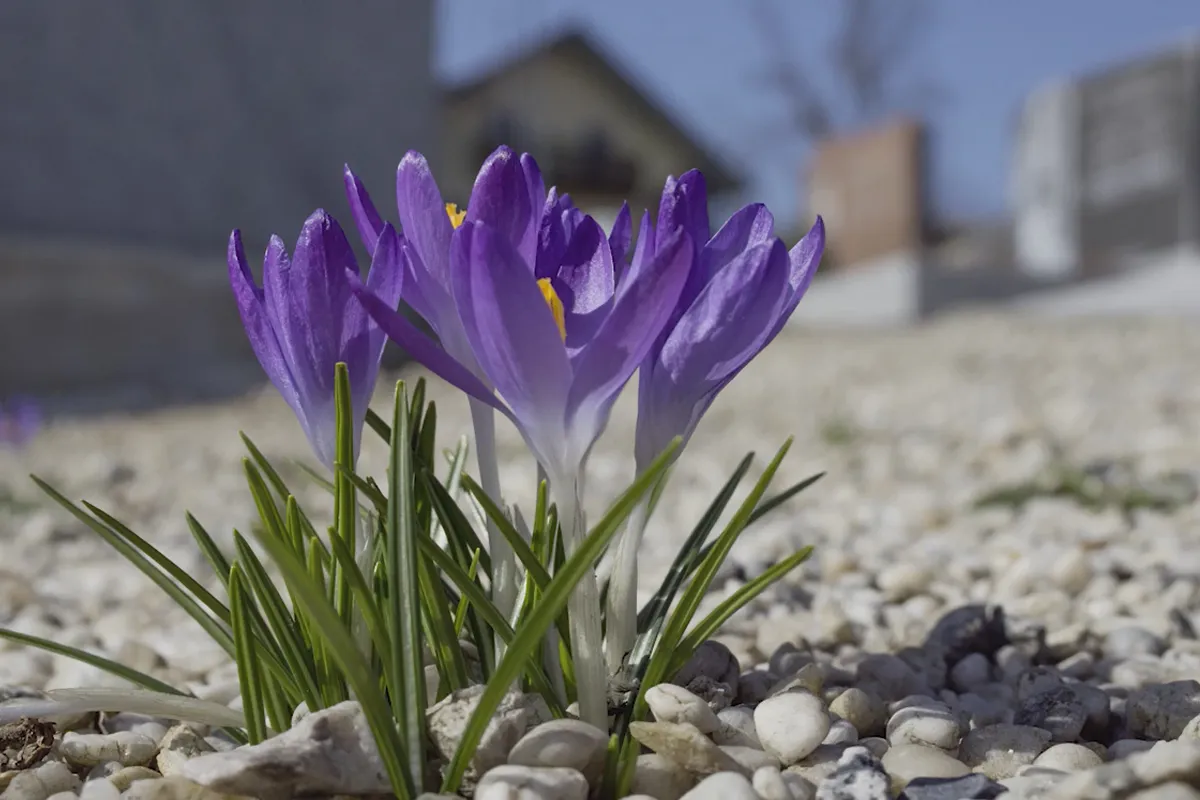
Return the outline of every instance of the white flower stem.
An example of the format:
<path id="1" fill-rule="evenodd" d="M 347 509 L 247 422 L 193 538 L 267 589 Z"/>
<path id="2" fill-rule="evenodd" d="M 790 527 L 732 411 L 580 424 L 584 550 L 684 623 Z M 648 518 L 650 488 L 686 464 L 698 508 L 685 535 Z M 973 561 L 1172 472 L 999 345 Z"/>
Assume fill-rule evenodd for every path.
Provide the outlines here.
<path id="1" fill-rule="evenodd" d="M 491 500 L 500 508 L 504 507 L 500 488 L 499 469 L 496 451 L 494 408 L 472 397 L 469 401 L 476 442 L 476 454 L 481 487 Z M 512 613 L 518 591 L 515 556 L 509 544 L 492 520 L 488 518 L 487 525 L 489 553 L 492 561 L 491 587 L 493 604 L 506 618 Z M 497 662 L 503 654 L 503 645 L 497 638 L 496 647 Z"/>
<path id="2" fill-rule="evenodd" d="M 625 657 L 633 648 L 636 640 L 638 571 L 637 555 L 650 514 L 650 497 L 644 497 L 634 509 L 618 542 L 612 565 L 607 600 L 606 632 L 607 636 L 607 667 L 610 675 L 616 673 Z"/>
<path id="3" fill-rule="evenodd" d="M 587 569 L 567 602 L 571 621 L 570 630 L 571 642 L 581 719 L 608 732 L 607 700 L 607 680 L 604 666 L 599 591 L 594 570 Z M 578 475 L 550 480 L 559 514 L 566 554 L 569 559 L 582 543 L 586 530 L 580 495 L 580 481 Z"/>

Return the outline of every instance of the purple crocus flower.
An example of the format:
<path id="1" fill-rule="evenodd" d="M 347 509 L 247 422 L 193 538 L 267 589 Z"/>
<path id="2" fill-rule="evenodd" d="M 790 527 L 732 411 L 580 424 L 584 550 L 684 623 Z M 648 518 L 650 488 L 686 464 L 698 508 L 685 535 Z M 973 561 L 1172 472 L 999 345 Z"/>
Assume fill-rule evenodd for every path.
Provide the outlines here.
<path id="1" fill-rule="evenodd" d="M 778 335 L 808 289 L 824 250 L 824 225 L 819 216 L 808 234 L 789 251 L 774 234 L 772 213 L 762 204 L 749 204 L 735 213 L 713 236 L 710 232 L 705 181 L 700 171 L 692 170 L 677 179 L 667 178 L 660 205 L 657 229 L 683 226 L 694 245 L 695 258 L 689 278 L 669 321 L 642 365 L 639 375 L 639 404 L 635 452 L 639 467 L 649 463 L 678 435 L 686 443 L 717 394 Z M 655 229 L 646 219 L 638 248 L 656 248 Z"/>
<path id="2" fill-rule="evenodd" d="M 773 215 L 761 204 L 748 205 L 735 213 L 715 235 L 711 233 L 704 176 L 694 169 L 677 179 L 668 177 L 661 198 L 656 230 L 682 227 L 693 246 L 694 259 L 688 280 L 665 327 L 641 365 L 635 449 L 636 466 L 640 472 L 678 435 L 685 445 L 717 395 L 782 329 L 804 295 L 816 271 L 824 246 L 824 226 L 819 216 L 811 230 L 790 252 L 774 234 Z M 608 670 L 616 671 L 635 643 L 637 553 L 651 508 L 644 503 L 635 510 L 613 553 L 608 600 Z M 646 214 L 635 255 L 657 250 L 656 231 Z"/>
<path id="3" fill-rule="evenodd" d="M 461 329 L 470 358 L 458 358 L 449 344 L 437 345 L 365 287 L 355 286 L 355 293 L 383 330 L 427 368 L 512 419 L 549 478 L 569 551 L 583 538 L 581 497 L 584 468 L 590 449 L 604 428 L 616 396 L 648 353 L 676 306 L 693 261 L 693 242 L 683 229 L 662 226 L 658 245 L 635 256 L 617 285 L 615 263 L 623 262 L 630 235 L 626 213 L 610 239 L 596 222 L 573 207 L 568 198 L 545 190 L 535 159 L 503 147 L 494 152 L 479 171 L 462 224 L 452 229 L 442 288 Z M 571 600 L 572 632 L 582 718 L 606 728 L 604 665 L 600 642 L 599 594 L 593 577 L 584 576 Z M 435 191 L 406 188 L 403 164 L 398 194 L 420 197 L 407 212 L 414 219 L 442 231 L 445 211 Z M 421 252 L 422 265 L 414 266 L 409 249 L 408 275 L 430 266 Z M 416 243 L 422 236 L 405 223 L 407 238 Z M 364 204 L 360 218 L 371 220 Z M 432 252 L 443 254 L 440 242 Z"/>
<path id="4" fill-rule="evenodd" d="M 264 260 L 262 289 L 255 282 L 246 260 L 239 230 L 232 233 L 228 248 L 229 276 L 245 330 L 260 364 L 296 415 L 320 461 L 332 469 L 335 460 L 336 426 L 334 390 L 335 364 L 346 363 L 350 380 L 357 452 L 362 424 L 375 386 L 386 336 L 352 297 L 348 273 L 358 274 L 358 264 L 348 241 L 336 220 L 320 209 L 307 218 L 291 258 L 279 236 L 271 236 Z M 395 309 L 399 302 L 403 274 L 400 269 L 401 239 L 390 226 L 383 226 L 376 240 L 367 285 L 380 302 Z"/>

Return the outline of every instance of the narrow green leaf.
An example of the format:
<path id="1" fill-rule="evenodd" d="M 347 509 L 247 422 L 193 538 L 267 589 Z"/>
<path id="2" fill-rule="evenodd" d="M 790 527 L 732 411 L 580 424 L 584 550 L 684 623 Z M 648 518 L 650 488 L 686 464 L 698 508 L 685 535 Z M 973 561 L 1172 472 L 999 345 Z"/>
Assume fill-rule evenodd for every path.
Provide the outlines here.
<path id="1" fill-rule="evenodd" d="M 478 484 L 465 474 L 462 478 L 463 487 L 472 495 L 482 508 L 487 517 L 493 521 L 512 548 L 516 556 L 526 570 L 532 577 L 538 587 L 543 589 L 550 583 L 550 576 L 539 561 L 529 544 L 504 513 Z"/>
<path id="2" fill-rule="evenodd" d="M 319 684 L 312 654 L 287 606 L 261 562 L 241 534 L 234 532 L 235 547 L 244 582 L 253 594 L 262 610 L 272 641 L 278 646 L 280 656 L 294 679 L 302 700 L 313 710 L 319 706 Z M 248 612 L 254 607 L 247 601 Z"/>
<path id="3" fill-rule="evenodd" d="M 153 677 L 119 663 L 83 650 L 39 637 L 14 631 L 0 627 L 0 640 L 7 640 L 71 659 L 89 665 L 141 687 L 153 691 L 181 696 L 185 693 Z"/>
<path id="4" fill-rule="evenodd" d="M 724 529 L 707 559 L 699 567 L 694 578 L 682 595 L 676 608 L 669 618 L 655 647 L 643 677 L 631 717 L 638 720 L 645 712 L 645 690 L 669 677 L 669 664 L 681 653 L 680 644 L 695 612 L 718 570 L 739 535 L 745 528 L 747 521 L 760 500 L 791 445 L 790 437 L 779 450 L 762 475 Z"/>
<path id="5" fill-rule="evenodd" d="M 460 599 L 454 617 L 454 625 L 456 637 L 460 636 L 466 620 L 466 616 L 469 605 L 467 598 L 464 594 Z M 471 563 L 468 571 L 468 576 L 474 584 L 477 577 L 480 550 L 476 550 L 473 555 Z"/>
<path id="6" fill-rule="evenodd" d="M 376 412 L 368 408 L 366 413 L 365 422 L 386 444 L 390 444 L 391 438 L 391 428 Z"/>
<path id="7" fill-rule="evenodd" d="M 592 570 L 610 541 L 636 504 L 661 476 L 679 444 L 678 437 L 617 500 L 556 574 L 543 595 L 539 604 L 510 642 L 491 680 L 480 697 L 477 707 L 464 731 L 458 747 L 444 774 L 442 793 L 457 791 L 470 760 L 494 714 L 498 705 L 528 662 L 537 657 L 542 639 L 566 604 L 574 588 L 587 570 Z"/>
<path id="8" fill-rule="evenodd" d="M 477 550 L 482 553 L 480 563 L 484 572 L 490 576 L 492 567 L 491 559 L 470 522 L 458 504 L 432 473 L 427 470 L 421 470 L 418 474 L 421 487 L 427 495 L 446 533 L 450 544 L 460 564 L 468 564 L 472 554 Z M 464 474 L 463 480 L 468 480 Z"/>
<path id="9" fill-rule="evenodd" d="M 258 467 L 275 492 L 280 502 L 284 502 L 291 493 L 279 474 L 259 449 L 244 432 L 238 432 L 251 458 Z"/>
<path id="10" fill-rule="evenodd" d="M 388 574 L 390 579 L 389 616 L 397 632 L 393 640 L 394 684 L 393 709 L 404 733 L 411 782 L 419 786 L 425 767 L 425 713 L 420 606 L 421 588 L 415 520 L 415 501 L 410 420 L 404 384 L 398 381 L 395 391 L 388 477 L 388 500 L 385 530 Z"/>
<path id="11" fill-rule="evenodd" d="M 232 633 L 223 621 L 212 617 L 197 601 L 118 534 L 105 526 L 70 501 L 36 476 L 30 476 L 36 485 L 77 519 L 89 527 L 125 558 L 141 571 L 197 622 L 214 641 L 232 657 L 234 653 Z"/>
<path id="12" fill-rule="evenodd" d="M 352 395 L 347 364 L 339 362 L 335 367 L 334 385 L 336 428 L 335 464 L 341 467 L 334 475 L 335 495 L 334 514 L 336 535 L 342 538 L 351 553 L 356 552 L 357 516 L 356 488 L 345 474 L 354 471 L 355 458 L 354 437 L 354 426 L 355 412 L 352 406 Z M 335 561 L 331 566 L 336 607 L 347 628 L 351 628 L 351 592 Z"/>
<path id="13" fill-rule="evenodd" d="M 256 744 L 265 740 L 268 735 L 262 691 L 262 680 L 254 638 L 249 631 L 249 617 L 246 606 L 248 602 L 239 564 L 235 562 L 230 573 L 230 601 L 232 609 L 232 625 L 238 676 L 248 739 L 250 744 Z"/>
<path id="14" fill-rule="evenodd" d="M 393 663 L 394 651 L 391 634 L 372 587 L 367 582 L 352 554 L 347 551 L 345 542 L 335 538 L 331 542 L 334 558 L 338 561 L 349 581 L 359 612 L 363 614 L 373 645 L 383 664 L 384 678 L 390 693 L 400 693 L 404 687 L 392 684 L 398 669 Z"/>
<path id="15" fill-rule="evenodd" d="M 92 504 L 85 501 L 82 505 L 105 525 L 157 566 L 204 605 L 212 615 L 225 624 L 230 624 L 230 609 L 187 572 L 181 568 L 157 549 L 118 520 Z"/>
<path id="16" fill-rule="evenodd" d="M 404 766 L 403 754 L 405 750 L 377 678 L 358 650 L 349 631 L 326 596 L 324 586 L 307 572 L 305 565 L 286 544 L 268 535 L 260 535 L 260 541 L 280 570 L 314 629 L 319 631 L 325 642 L 325 651 L 345 675 L 360 702 L 394 790 L 400 798 L 415 798 L 419 791 Z"/>
<path id="17" fill-rule="evenodd" d="M 747 522 L 747 528 L 761 518 L 793 497 L 811 486 L 824 477 L 826 473 L 822 471 L 811 476 L 789 487 L 783 491 L 763 501 L 753 512 Z"/>
<path id="18" fill-rule="evenodd" d="M 760 575 L 740 587 L 713 610 L 690 630 L 679 649 L 679 654 L 668 669 L 667 675 L 675 674 L 687 661 L 681 657 L 683 653 L 691 654 L 705 641 L 718 631 L 723 624 L 739 610 L 755 598 L 771 585 L 782 578 L 809 558 L 813 548 L 809 546 L 802 549 L 773 565 Z"/>
<path id="19" fill-rule="evenodd" d="M 227 592 L 231 564 L 213 539 L 195 517 L 189 511 L 186 515 L 186 520 L 193 538 L 218 579 Z"/>

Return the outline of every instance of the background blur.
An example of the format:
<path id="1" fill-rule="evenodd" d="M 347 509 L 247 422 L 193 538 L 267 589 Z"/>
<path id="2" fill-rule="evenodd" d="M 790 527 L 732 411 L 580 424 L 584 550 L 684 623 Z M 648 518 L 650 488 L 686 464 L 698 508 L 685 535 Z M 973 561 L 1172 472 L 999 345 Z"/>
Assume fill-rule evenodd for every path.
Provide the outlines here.
<path id="1" fill-rule="evenodd" d="M 131 0 L 108 5 L 79 0 L 5 0 L 0 5 L 0 398 L 31 397 L 49 411 L 139 408 L 231 396 L 263 380 L 239 325 L 226 277 L 223 254 L 230 229 L 242 228 L 250 254 L 261 253 L 270 232 L 292 243 L 304 217 L 320 206 L 347 220 L 339 170 L 350 162 L 388 214 L 395 164 L 409 147 L 429 155 L 447 198 L 465 202 L 479 161 L 501 141 L 536 154 L 548 178 L 607 223 L 626 197 L 636 212 L 656 208 L 663 177 L 697 166 L 707 174 L 715 218 L 752 199 L 769 202 L 784 238 L 795 240 L 820 212 L 831 236 L 822 275 L 797 313 L 796 326 L 908 325 L 949 310 L 980 304 L 1044 315 L 1200 312 L 1200 15 L 1194 0 L 1102 0 L 1014 1 L 999 4 L 919 0 L 495 0 L 491 2 L 256 0 Z"/>

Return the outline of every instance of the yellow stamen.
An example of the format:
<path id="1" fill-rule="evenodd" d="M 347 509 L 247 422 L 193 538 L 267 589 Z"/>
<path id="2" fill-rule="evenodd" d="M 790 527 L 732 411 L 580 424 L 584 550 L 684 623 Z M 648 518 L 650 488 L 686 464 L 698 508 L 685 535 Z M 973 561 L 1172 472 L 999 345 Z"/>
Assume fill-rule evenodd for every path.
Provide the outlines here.
<path id="1" fill-rule="evenodd" d="M 463 222 L 465 217 L 466 211 L 459 211 L 457 205 L 453 203 L 445 203 L 445 209 L 450 219 L 453 228 L 458 228 Z"/>
<path id="2" fill-rule="evenodd" d="M 547 304 L 551 311 L 561 337 L 565 341 L 566 337 L 565 324 L 565 313 L 563 304 L 552 286 L 550 279 L 540 279 L 537 282 L 540 289 Z"/>

